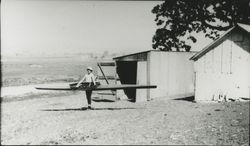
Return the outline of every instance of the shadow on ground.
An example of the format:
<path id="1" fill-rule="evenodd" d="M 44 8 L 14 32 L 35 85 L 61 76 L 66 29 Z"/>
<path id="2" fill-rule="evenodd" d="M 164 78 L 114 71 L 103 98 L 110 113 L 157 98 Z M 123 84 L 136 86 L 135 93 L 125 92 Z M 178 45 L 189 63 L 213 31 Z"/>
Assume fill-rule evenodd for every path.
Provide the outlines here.
<path id="1" fill-rule="evenodd" d="M 188 96 L 190 97 L 178 98 L 172 100 L 182 100 L 186 101 L 195 102 L 195 97 L 193 96 Z"/>
<path id="2" fill-rule="evenodd" d="M 116 102 L 114 100 L 104 99 L 92 99 L 92 101 L 97 102 Z"/>
<path id="3" fill-rule="evenodd" d="M 43 109 L 40 111 L 78 111 L 93 110 L 122 110 L 135 109 L 139 109 L 137 108 L 93 108 L 89 109 L 86 107 L 82 107 L 84 108 L 73 108 L 59 109 Z"/>

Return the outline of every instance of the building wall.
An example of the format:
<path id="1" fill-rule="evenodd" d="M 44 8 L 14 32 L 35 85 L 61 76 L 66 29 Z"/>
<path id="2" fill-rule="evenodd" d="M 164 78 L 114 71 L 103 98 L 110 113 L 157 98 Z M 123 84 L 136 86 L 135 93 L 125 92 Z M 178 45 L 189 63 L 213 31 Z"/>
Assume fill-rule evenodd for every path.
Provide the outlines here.
<path id="1" fill-rule="evenodd" d="M 146 85 L 147 85 L 147 61 L 138 61 L 137 64 L 137 84 Z M 147 101 L 148 97 L 148 90 L 152 90 L 150 89 L 137 89 L 136 92 L 136 99 L 137 103 L 139 101 Z"/>
<path id="2" fill-rule="evenodd" d="M 153 85 L 157 85 L 157 89 L 153 89 L 147 90 L 147 95 L 151 98 L 159 97 L 174 98 L 181 98 L 186 97 L 192 95 L 194 95 L 194 67 L 193 62 L 188 59 L 195 53 L 191 52 L 156 52 L 152 51 L 148 53 L 147 62 L 147 83 Z M 139 70 L 136 72 L 140 72 Z M 145 78 L 144 81 L 142 82 L 145 82 Z M 141 82 L 140 79 L 139 82 Z"/>
<path id="3" fill-rule="evenodd" d="M 219 100 L 219 98 L 231 98 L 236 99 L 240 97 L 244 97 L 249 98 L 250 94 L 250 54 L 249 56 L 250 48 L 250 36 L 240 31 L 232 31 L 230 35 L 226 36 L 225 40 L 220 44 L 207 53 L 196 61 L 195 62 L 195 100 Z"/>

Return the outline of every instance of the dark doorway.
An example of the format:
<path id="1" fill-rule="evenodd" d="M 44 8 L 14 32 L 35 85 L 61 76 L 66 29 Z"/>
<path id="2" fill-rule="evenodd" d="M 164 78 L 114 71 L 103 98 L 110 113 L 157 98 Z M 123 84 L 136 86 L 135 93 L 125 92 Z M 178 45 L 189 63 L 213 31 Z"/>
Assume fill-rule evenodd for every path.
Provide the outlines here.
<path id="1" fill-rule="evenodd" d="M 116 67 L 117 73 L 118 75 L 122 84 L 136 84 L 137 77 L 136 79 L 137 73 L 137 61 L 118 61 L 116 62 L 117 64 L 117 69 Z M 136 94 L 136 89 L 125 89 L 124 91 L 127 96 L 130 100 L 135 102 Z"/>

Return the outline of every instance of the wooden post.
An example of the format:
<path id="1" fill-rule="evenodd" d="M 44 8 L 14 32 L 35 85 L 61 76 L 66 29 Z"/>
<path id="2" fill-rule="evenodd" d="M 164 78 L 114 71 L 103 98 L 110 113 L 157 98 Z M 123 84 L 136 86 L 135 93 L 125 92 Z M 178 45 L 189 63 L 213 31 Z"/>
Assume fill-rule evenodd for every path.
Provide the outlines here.
<path id="1" fill-rule="evenodd" d="M 115 90 L 115 99 L 118 100 L 119 100 L 117 93 L 117 90 Z M 117 86 L 117 74 L 115 72 L 115 83 Z"/>
<path id="2" fill-rule="evenodd" d="M 106 76 L 105 75 L 99 63 L 97 63 L 98 66 L 101 71 L 102 74 L 107 84 L 109 84 L 109 83 Z"/>
<path id="3" fill-rule="evenodd" d="M 109 84 L 108 80 L 101 67 L 101 65 L 108 66 L 114 66 L 114 64 L 112 63 L 97 63 L 98 66 L 101 71 L 102 74 L 107 84 Z M 116 91 L 112 90 L 111 89 L 112 94 L 116 96 L 117 94 L 117 91 L 115 90 Z M 118 97 L 116 97 L 116 98 L 117 98 Z"/>
<path id="4" fill-rule="evenodd" d="M 151 52 L 148 52 L 147 55 L 147 77 L 146 81 L 147 79 L 147 84 L 150 85 L 151 84 L 150 77 L 151 73 L 150 72 L 150 65 L 151 61 L 150 63 L 151 59 L 151 56 L 150 58 Z M 147 101 L 148 101 L 152 100 L 150 98 L 150 91 L 151 90 L 147 89 Z"/>

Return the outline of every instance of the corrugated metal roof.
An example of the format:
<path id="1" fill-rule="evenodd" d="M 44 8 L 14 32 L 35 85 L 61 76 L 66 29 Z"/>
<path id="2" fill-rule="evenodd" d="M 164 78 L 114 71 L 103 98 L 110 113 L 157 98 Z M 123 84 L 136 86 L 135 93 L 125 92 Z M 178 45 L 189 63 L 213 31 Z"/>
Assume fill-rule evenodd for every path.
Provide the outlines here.
<path id="1" fill-rule="evenodd" d="M 233 30 L 237 28 L 241 28 L 240 29 L 247 32 L 248 33 L 250 33 L 250 25 L 242 24 L 237 24 L 237 25 L 233 27 L 226 31 L 226 32 L 213 42 L 200 51 L 190 58 L 190 60 L 194 60 L 195 61 L 197 60 L 208 52 L 214 48 L 212 47 L 214 47 L 222 42 L 229 33 Z"/>

